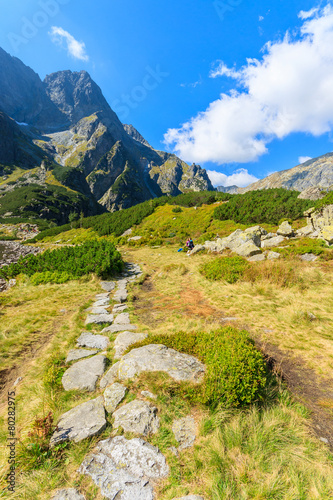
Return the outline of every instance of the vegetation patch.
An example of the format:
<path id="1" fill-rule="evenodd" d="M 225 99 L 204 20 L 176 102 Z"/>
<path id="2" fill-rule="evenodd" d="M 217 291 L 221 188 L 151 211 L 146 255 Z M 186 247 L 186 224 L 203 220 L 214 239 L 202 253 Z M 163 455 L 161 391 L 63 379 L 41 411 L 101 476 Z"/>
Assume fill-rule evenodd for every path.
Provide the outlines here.
<path id="1" fill-rule="evenodd" d="M 214 407 L 221 403 L 228 407 L 235 407 L 252 403 L 261 399 L 263 391 L 266 385 L 266 366 L 262 354 L 255 348 L 254 343 L 250 338 L 248 332 L 230 327 L 226 327 L 212 332 L 179 332 L 173 335 L 162 334 L 150 335 L 142 342 L 135 344 L 135 348 L 151 344 L 162 344 L 181 352 L 195 356 L 206 365 L 206 371 L 203 383 L 196 385 L 184 383 L 174 385 L 175 392 L 181 392 L 183 396 L 193 403 L 200 403 Z"/>
<path id="2" fill-rule="evenodd" d="M 22 258 L 17 262 L 4 267 L 0 271 L 0 276 L 6 279 L 13 278 L 19 274 L 24 274 L 31 276 L 38 274 L 35 279 L 37 284 L 38 280 L 49 279 L 53 276 L 58 280 L 72 277 L 77 278 L 92 273 L 96 274 L 100 278 L 105 279 L 119 272 L 123 269 L 123 262 L 120 254 L 112 243 L 105 240 L 92 240 L 79 245 L 52 250 L 46 250 L 43 254 L 32 255 Z"/>
<path id="3" fill-rule="evenodd" d="M 298 199 L 299 192 L 279 188 L 277 189 L 272 189 L 252 191 L 242 194 L 233 196 L 228 203 L 216 207 L 214 213 L 214 217 L 219 220 L 232 220 L 239 223 L 248 224 L 259 224 L 264 223 L 279 224 L 281 220 L 286 219 L 295 220 L 302 217 L 305 210 L 313 206 L 313 201 Z"/>
<path id="4" fill-rule="evenodd" d="M 200 271 L 207 279 L 215 281 L 218 280 L 223 280 L 231 284 L 236 282 L 244 276 L 245 271 L 250 265 L 244 258 L 237 256 L 232 256 L 230 257 L 220 257 L 212 260 L 203 264 L 199 269 Z"/>

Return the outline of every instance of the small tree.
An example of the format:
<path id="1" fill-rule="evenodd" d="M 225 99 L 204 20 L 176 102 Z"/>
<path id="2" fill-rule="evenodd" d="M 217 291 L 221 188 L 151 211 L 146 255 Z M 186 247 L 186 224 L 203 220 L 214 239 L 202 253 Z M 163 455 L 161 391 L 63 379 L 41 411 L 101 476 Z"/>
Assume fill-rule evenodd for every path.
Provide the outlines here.
<path id="1" fill-rule="evenodd" d="M 68 218 L 69 223 L 71 224 L 71 228 L 73 228 L 73 223 L 76 219 L 77 221 L 78 216 L 76 212 L 70 212 Z"/>

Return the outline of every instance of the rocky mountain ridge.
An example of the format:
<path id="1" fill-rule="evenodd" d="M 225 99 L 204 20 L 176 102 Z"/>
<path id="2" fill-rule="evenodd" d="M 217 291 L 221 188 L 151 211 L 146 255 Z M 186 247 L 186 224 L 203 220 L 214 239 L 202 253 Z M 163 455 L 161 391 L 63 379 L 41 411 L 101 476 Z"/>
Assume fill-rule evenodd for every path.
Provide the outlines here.
<path id="1" fill-rule="evenodd" d="M 103 210 L 118 210 L 164 194 L 176 195 L 189 190 L 214 190 L 205 169 L 195 165 L 189 166 L 174 155 L 154 150 L 132 125 L 123 125 L 104 98 L 101 90 L 86 71 L 77 72 L 60 71 L 47 76 L 43 82 L 35 72 L 20 61 L 0 49 L 0 110 L 4 110 L 0 116 L 1 137 L 0 152 L 0 183 L 2 200 L 8 191 L 12 191 L 19 177 L 16 167 L 24 169 L 40 168 L 43 161 L 50 173 L 45 179 L 45 183 L 59 184 L 91 199 Z M 86 216 L 95 213 L 94 203 L 90 203 L 90 208 L 84 211 Z M 23 148 L 25 155 L 19 154 Z"/>

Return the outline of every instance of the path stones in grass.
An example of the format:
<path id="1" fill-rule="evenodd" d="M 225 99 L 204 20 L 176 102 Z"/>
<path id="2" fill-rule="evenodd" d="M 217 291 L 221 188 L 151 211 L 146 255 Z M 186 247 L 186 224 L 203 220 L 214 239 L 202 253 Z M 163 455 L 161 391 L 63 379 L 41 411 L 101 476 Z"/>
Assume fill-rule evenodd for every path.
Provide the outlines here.
<path id="1" fill-rule="evenodd" d="M 125 380 L 132 378 L 144 371 L 156 372 L 160 371 L 168 373 L 171 377 L 177 381 L 183 381 L 200 382 L 205 372 L 205 366 L 193 356 L 175 351 L 175 350 L 159 344 L 152 344 L 134 349 L 124 356 L 115 364 L 111 367 L 101 380 L 100 385 L 103 388 L 113 383 L 116 379 Z"/>
<path id="2" fill-rule="evenodd" d="M 267 254 L 267 259 L 270 260 L 274 260 L 280 258 L 281 256 L 278 252 L 270 251 Z"/>
<path id="3" fill-rule="evenodd" d="M 137 399 L 119 408 L 113 413 L 114 421 L 113 427 L 116 429 L 121 426 L 125 432 L 133 432 L 133 433 L 145 436 L 152 433 L 153 434 L 157 432 L 159 428 L 159 419 L 156 414 L 157 412 L 157 407 L 151 407 L 149 403 Z"/>
<path id="4" fill-rule="evenodd" d="M 113 306 L 112 313 L 115 314 L 121 313 L 127 309 L 128 307 L 128 305 L 126 304 L 117 304 Z"/>
<path id="5" fill-rule="evenodd" d="M 107 291 L 105 292 L 110 292 L 114 290 L 116 286 L 115 282 L 111 281 L 102 281 L 100 284 L 103 290 Z"/>
<path id="6" fill-rule="evenodd" d="M 105 327 L 102 331 L 102 333 L 115 333 L 125 331 L 134 330 L 138 329 L 136 325 L 128 324 L 123 324 L 121 325 L 112 325 L 108 327 Z"/>
<path id="7" fill-rule="evenodd" d="M 121 289 L 117 291 L 116 292 L 113 297 L 113 300 L 120 303 L 126 302 L 128 294 L 126 290 L 127 289 Z"/>
<path id="8" fill-rule="evenodd" d="M 128 440 L 121 436 L 117 436 L 99 442 L 94 451 L 85 458 L 78 471 L 79 473 L 91 476 L 95 484 L 100 487 L 101 493 L 105 498 L 112 500 L 154 500 L 154 495 L 152 483 L 159 479 L 166 477 L 169 473 L 169 469 L 164 456 L 157 447 L 153 446 L 139 438 Z"/>
<path id="9" fill-rule="evenodd" d="M 100 354 L 89 359 L 85 359 L 76 363 L 66 370 L 62 378 L 62 385 L 66 391 L 77 389 L 78 390 L 83 390 L 91 392 L 95 390 L 98 378 L 105 372 L 106 356 Z"/>
<path id="10" fill-rule="evenodd" d="M 95 298 L 98 300 L 108 299 L 109 297 L 109 293 L 105 292 L 106 293 L 100 293 L 95 295 Z"/>
<path id="11" fill-rule="evenodd" d="M 93 305 L 94 309 L 96 307 L 108 307 L 110 304 L 110 299 L 108 298 L 104 298 L 96 301 Z"/>
<path id="12" fill-rule="evenodd" d="M 85 310 L 88 312 L 93 315 L 108 314 L 109 314 L 106 309 L 106 306 L 92 306 Z"/>
<path id="13" fill-rule="evenodd" d="M 61 416 L 56 429 L 50 440 L 50 446 L 52 447 L 59 443 L 66 441 L 73 441 L 76 443 L 90 437 L 94 436 L 103 431 L 106 426 L 105 412 L 103 402 L 103 397 L 101 396 L 95 399 L 85 402 L 70 410 Z"/>
<path id="14" fill-rule="evenodd" d="M 64 489 L 60 490 L 53 496 L 51 500 L 85 500 L 85 498 L 81 493 L 80 495 L 79 491 L 73 488 L 68 488 L 70 489 Z"/>
<path id="15" fill-rule="evenodd" d="M 118 314 L 115 319 L 113 323 L 114 325 L 125 324 L 130 324 L 130 318 L 129 313 L 125 313 L 123 312 L 119 314 Z"/>
<path id="16" fill-rule="evenodd" d="M 113 314 L 103 313 L 105 314 L 89 314 L 85 322 L 86 326 L 88 324 L 95 324 L 112 323 L 114 318 Z"/>
<path id="17" fill-rule="evenodd" d="M 104 407 L 108 413 L 113 413 L 116 409 L 118 405 L 123 399 L 125 396 L 127 389 L 124 385 L 118 383 L 114 383 L 114 384 L 106 388 L 103 395 L 104 397 Z"/>
<path id="18" fill-rule="evenodd" d="M 318 256 L 314 255 L 316 254 L 308 253 L 307 253 L 300 256 L 301 260 L 308 262 L 312 262 L 318 259 Z"/>
<path id="19" fill-rule="evenodd" d="M 68 354 L 66 361 L 66 363 L 68 363 L 72 361 L 76 361 L 86 357 L 94 355 L 98 353 L 98 350 L 75 349 L 72 349 Z"/>
<path id="20" fill-rule="evenodd" d="M 131 345 L 143 340 L 149 335 L 145 333 L 137 333 L 128 331 L 124 331 L 118 335 L 114 343 L 115 353 L 114 358 L 117 359 L 121 358 L 125 352 Z"/>
<path id="21" fill-rule="evenodd" d="M 78 346 L 91 348 L 94 349 L 98 349 L 103 350 L 107 348 L 110 342 L 109 338 L 106 337 L 101 335 L 92 334 L 89 332 L 83 332 L 77 340 L 77 342 Z"/>
<path id="22" fill-rule="evenodd" d="M 175 420 L 172 426 L 172 430 L 175 436 L 175 438 L 180 445 L 177 450 L 182 450 L 188 448 L 192 446 L 195 440 L 196 436 L 196 426 L 194 418 L 190 416 L 185 417 L 178 420 Z"/>

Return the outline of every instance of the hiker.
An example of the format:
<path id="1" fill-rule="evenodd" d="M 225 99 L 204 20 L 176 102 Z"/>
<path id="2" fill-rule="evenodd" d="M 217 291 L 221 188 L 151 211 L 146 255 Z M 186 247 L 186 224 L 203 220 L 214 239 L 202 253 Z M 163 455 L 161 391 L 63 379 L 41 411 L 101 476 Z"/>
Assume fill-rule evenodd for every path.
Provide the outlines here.
<path id="1" fill-rule="evenodd" d="M 190 250 L 189 251 L 193 250 L 194 246 L 193 240 L 190 238 L 189 238 L 186 243 L 186 247 Z"/>

